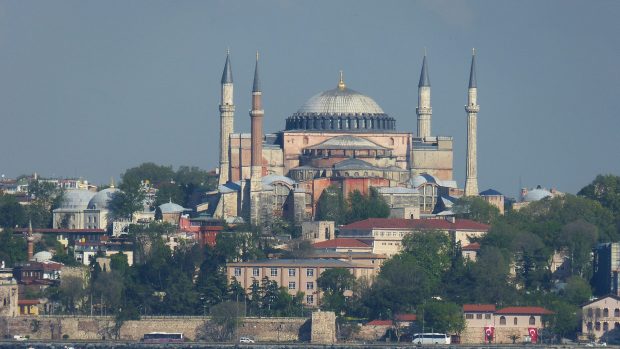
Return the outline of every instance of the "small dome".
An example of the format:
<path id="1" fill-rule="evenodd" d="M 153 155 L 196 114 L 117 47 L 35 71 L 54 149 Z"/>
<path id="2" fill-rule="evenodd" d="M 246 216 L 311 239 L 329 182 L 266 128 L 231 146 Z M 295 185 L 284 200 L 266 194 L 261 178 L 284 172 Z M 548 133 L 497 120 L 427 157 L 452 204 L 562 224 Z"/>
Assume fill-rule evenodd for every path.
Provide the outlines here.
<path id="1" fill-rule="evenodd" d="M 87 209 L 89 203 L 95 194 L 94 192 L 86 190 L 67 190 L 64 195 L 62 202 L 59 208 L 64 209 L 71 209 L 82 210 Z"/>
<path id="2" fill-rule="evenodd" d="M 115 188 L 108 188 L 98 192 L 98 193 L 93 196 L 88 205 L 88 209 L 107 209 L 108 205 L 112 198 L 113 194 L 120 191 L 119 189 Z"/>
<path id="3" fill-rule="evenodd" d="M 431 175 L 426 173 L 423 173 L 419 175 L 412 178 L 409 182 L 414 188 L 417 188 L 424 184 L 429 183 L 436 184 L 438 183 L 436 179 L 436 178 Z"/>
<path id="4" fill-rule="evenodd" d="M 168 213 L 180 213 L 185 211 L 189 211 L 189 209 L 184 208 L 181 206 L 177 204 L 170 202 L 160 205 L 159 208 L 163 214 Z"/>
<path id="5" fill-rule="evenodd" d="M 529 202 L 538 201 L 547 197 L 548 197 L 552 196 L 551 192 L 545 189 L 539 188 L 537 188 L 530 191 L 525 195 L 524 194 L 523 201 L 525 202 Z"/>
<path id="6" fill-rule="evenodd" d="M 46 251 L 42 251 L 35 254 L 34 255 L 32 259 L 34 261 L 39 262 L 43 262 L 51 260 L 53 256 L 52 255 L 50 252 Z"/>

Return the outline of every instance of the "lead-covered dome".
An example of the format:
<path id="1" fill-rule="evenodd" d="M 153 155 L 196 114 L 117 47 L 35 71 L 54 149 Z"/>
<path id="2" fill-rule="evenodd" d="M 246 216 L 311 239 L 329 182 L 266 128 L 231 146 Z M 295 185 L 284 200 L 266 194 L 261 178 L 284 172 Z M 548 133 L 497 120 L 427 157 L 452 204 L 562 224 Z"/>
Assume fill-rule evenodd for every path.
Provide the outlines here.
<path id="1" fill-rule="evenodd" d="M 119 189 L 112 187 L 101 190 L 93 196 L 88 205 L 88 209 L 107 209 L 110 201 L 112 200 L 114 193 L 119 192 Z"/>
<path id="2" fill-rule="evenodd" d="M 395 129 L 395 120 L 386 114 L 380 106 L 370 97 L 346 87 L 341 77 L 337 88 L 322 92 L 312 97 L 295 113 L 286 120 L 286 130 L 319 130 L 336 131 L 345 130 L 349 132 L 370 132 L 374 130 L 391 131 Z"/>
<path id="3" fill-rule="evenodd" d="M 82 210 L 87 209 L 89 202 L 93 197 L 95 193 L 91 191 L 78 189 L 74 189 L 70 190 L 67 190 L 64 195 L 61 203 L 59 208 L 64 209 L 69 209 Z"/>
<path id="4" fill-rule="evenodd" d="M 385 115 L 384 110 L 371 98 L 354 90 L 346 88 L 337 88 L 322 92 L 312 97 L 298 110 L 296 114 L 315 114 L 338 115 L 368 115 L 370 116 Z"/>

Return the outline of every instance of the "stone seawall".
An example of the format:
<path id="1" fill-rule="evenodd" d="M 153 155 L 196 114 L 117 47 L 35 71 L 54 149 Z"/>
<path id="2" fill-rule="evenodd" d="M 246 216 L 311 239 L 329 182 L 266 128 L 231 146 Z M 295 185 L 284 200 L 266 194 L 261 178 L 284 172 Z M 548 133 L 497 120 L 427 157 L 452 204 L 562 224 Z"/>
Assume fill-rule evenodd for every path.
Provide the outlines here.
<path id="1" fill-rule="evenodd" d="M 99 340 L 115 338 L 116 332 L 115 323 L 113 317 L 61 316 L 22 316 L 18 317 L 0 317 L 0 335 L 4 338 L 15 335 L 29 336 L 32 340 L 60 340 L 64 338 L 71 340 Z M 271 342 L 285 342 L 309 340 L 310 322 L 309 318 L 245 318 L 239 327 L 237 335 L 251 337 L 258 341 Z M 118 332 L 120 340 L 131 341 L 136 341 L 141 339 L 145 333 L 154 332 L 174 332 L 183 333 L 188 340 L 194 340 L 199 339 L 206 324 L 210 321 L 208 317 L 146 317 L 140 320 L 125 321 Z"/>

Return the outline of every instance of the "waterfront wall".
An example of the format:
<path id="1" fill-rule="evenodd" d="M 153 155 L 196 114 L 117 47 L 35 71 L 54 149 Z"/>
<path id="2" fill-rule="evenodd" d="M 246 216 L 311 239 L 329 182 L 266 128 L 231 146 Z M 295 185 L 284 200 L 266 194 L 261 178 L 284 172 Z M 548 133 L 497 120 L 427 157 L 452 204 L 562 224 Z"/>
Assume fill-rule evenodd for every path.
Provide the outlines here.
<path id="1" fill-rule="evenodd" d="M 204 317 L 146 317 L 140 320 L 125 321 L 119 331 L 115 328 L 115 323 L 113 317 L 61 316 L 22 316 L 18 317 L 0 317 L 0 335 L 4 338 L 18 334 L 37 340 L 59 340 L 66 338 L 73 340 L 91 340 L 114 339 L 118 331 L 120 340 L 131 341 L 140 340 L 146 332 L 181 332 L 190 340 L 199 339 L 204 332 L 205 327 L 210 320 Z M 245 318 L 239 327 L 237 335 L 251 337 L 258 341 L 282 342 L 310 340 L 310 320 L 306 318 Z"/>

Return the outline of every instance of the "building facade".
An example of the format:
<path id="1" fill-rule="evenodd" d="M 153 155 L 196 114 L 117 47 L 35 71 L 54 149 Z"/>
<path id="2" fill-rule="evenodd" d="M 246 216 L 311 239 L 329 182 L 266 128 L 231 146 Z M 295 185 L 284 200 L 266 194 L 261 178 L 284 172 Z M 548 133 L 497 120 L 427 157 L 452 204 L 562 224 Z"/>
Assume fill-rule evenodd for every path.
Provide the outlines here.
<path id="1" fill-rule="evenodd" d="M 582 306 L 582 334 L 586 336 L 594 335 L 595 339 L 603 339 L 611 330 L 620 330 L 620 298 L 616 295 L 610 295 L 589 302 Z"/>
<path id="2" fill-rule="evenodd" d="M 273 259 L 248 262 L 232 263 L 227 264 L 227 280 L 237 280 L 249 295 L 253 284 L 260 284 L 263 278 L 276 282 L 279 286 L 287 288 L 290 294 L 294 296 L 299 292 L 304 293 L 304 304 L 311 307 L 315 307 L 320 306 L 321 292 L 318 286 L 317 280 L 323 271 L 333 268 L 345 268 L 357 278 L 365 278 L 370 279 L 374 273 L 374 268 L 371 266 L 354 264 L 336 259 L 297 259 L 293 260 L 283 259 Z"/>
<path id="3" fill-rule="evenodd" d="M 431 135 L 431 89 L 426 55 L 424 58 L 418 86 L 417 134 L 407 130 L 399 131 L 396 126 L 396 119 L 385 112 L 372 98 L 347 87 L 341 74 L 336 88 L 322 92 L 312 97 L 285 121 L 284 130 L 269 134 L 263 132 L 264 112 L 257 57 L 252 93 L 251 134 L 235 133 L 233 128 L 234 112 L 232 70 L 228 54 L 221 82 L 222 90 L 220 109 L 220 138 L 219 189 L 209 194 L 207 213 L 217 218 L 241 217 L 250 223 L 266 226 L 271 217 L 284 216 L 299 223 L 313 218 L 318 198 L 327 186 L 337 184 L 344 192 L 348 179 L 366 179 L 362 183 L 366 190 L 371 186 L 394 187 L 410 187 L 407 181 L 418 175 L 427 174 L 442 181 L 453 181 L 453 137 Z M 289 177 L 294 183 L 280 193 L 260 181 L 263 176 Z M 417 214 L 396 206 L 400 215 Z M 277 202 L 273 197 L 287 194 L 289 198 Z M 468 158 L 475 163 L 475 151 L 469 153 Z M 477 106 L 472 98 L 470 81 L 470 105 Z"/>

